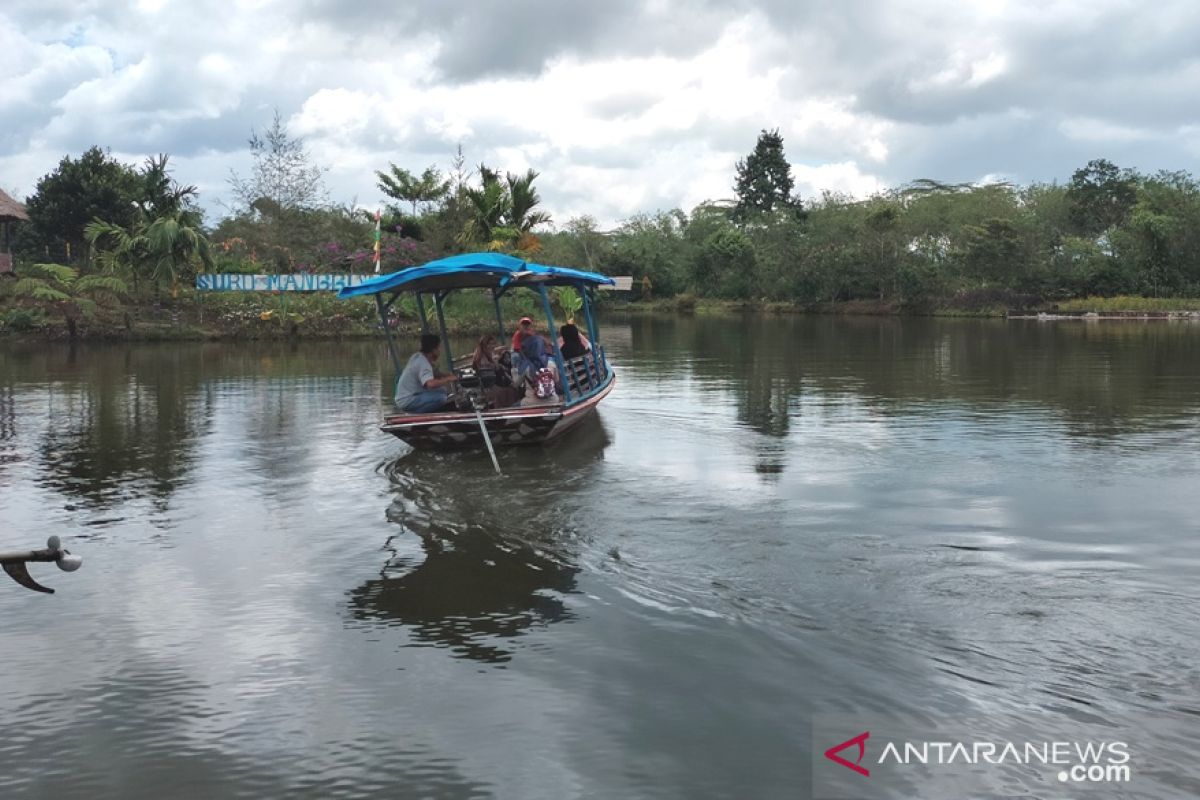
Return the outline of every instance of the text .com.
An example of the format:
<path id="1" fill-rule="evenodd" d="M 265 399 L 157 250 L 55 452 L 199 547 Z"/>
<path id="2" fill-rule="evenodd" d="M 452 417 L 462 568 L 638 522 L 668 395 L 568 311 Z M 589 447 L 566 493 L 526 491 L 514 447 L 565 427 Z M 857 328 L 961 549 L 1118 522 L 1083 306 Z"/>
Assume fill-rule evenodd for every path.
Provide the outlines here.
<path id="1" fill-rule="evenodd" d="M 1080 764 L 1060 771 L 1058 775 L 1059 781 L 1070 783 L 1114 783 L 1129 782 L 1131 778 L 1131 770 L 1129 764 L 1100 764 L 1084 765 Z"/>

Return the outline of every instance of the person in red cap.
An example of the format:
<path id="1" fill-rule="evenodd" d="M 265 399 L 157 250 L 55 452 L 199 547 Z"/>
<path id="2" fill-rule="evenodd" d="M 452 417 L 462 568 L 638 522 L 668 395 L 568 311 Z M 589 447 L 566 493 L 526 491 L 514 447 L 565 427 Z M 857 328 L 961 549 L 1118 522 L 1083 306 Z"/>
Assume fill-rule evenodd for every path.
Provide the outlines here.
<path id="1" fill-rule="evenodd" d="M 512 339 L 512 352 L 520 352 L 521 346 L 521 340 L 525 337 L 534 333 L 533 326 L 533 321 L 529 316 L 524 316 L 519 321 L 517 329 L 514 333 Z"/>

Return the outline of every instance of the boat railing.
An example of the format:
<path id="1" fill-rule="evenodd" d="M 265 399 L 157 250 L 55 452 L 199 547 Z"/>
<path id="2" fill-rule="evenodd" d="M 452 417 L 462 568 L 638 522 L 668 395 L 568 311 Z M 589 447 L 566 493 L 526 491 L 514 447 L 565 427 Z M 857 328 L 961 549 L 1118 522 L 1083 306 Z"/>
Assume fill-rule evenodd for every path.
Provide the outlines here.
<path id="1" fill-rule="evenodd" d="M 602 386 L 607 377 L 607 369 L 603 351 L 597 346 L 580 356 L 565 361 L 567 387 L 570 391 L 573 398 L 583 398 Z"/>

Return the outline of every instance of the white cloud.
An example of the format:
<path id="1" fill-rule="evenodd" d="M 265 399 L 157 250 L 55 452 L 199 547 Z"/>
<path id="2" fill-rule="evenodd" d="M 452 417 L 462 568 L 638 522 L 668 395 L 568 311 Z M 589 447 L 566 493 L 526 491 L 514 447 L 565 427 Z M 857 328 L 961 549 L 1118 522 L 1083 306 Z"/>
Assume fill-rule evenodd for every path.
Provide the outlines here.
<path id="1" fill-rule="evenodd" d="M 333 198 L 375 203 L 374 171 L 391 161 L 411 169 L 447 164 L 460 141 L 470 163 L 541 172 L 537 186 L 558 222 L 587 213 L 609 224 L 629 214 L 730 196 L 735 161 L 749 152 L 760 129 L 780 128 L 800 191 L 810 197 L 825 189 L 862 195 L 921 176 L 967 181 L 992 172 L 1020 180 L 1063 178 L 1090 158 L 1103 156 L 1139 169 L 1186 168 L 1195 157 L 1200 66 L 1193 43 L 1200 37 L 1200 12 L 1187 2 L 1162 2 L 1151 12 L 1124 2 L 990 2 L 950 7 L 935 2 L 783 3 L 759 0 L 722 4 L 704 0 L 615 0 L 600 10 L 590 5 L 460 6 L 422 0 L 406 5 L 309 0 L 304 14 L 273 0 L 170 2 L 166 0 L 10 0 L 0 12 L 0 72 L 7 77 L 0 98 L 0 183 L 27 191 L 64 156 L 98 143 L 132 158 L 171 152 L 180 179 L 200 186 L 210 206 L 223 196 L 229 167 L 244 169 L 249 129 L 267 125 L 276 107 L 326 166 Z"/>
<path id="2" fill-rule="evenodd" d="M 1072 139 L 1091 142 L 1133 142 L 1153 139 L 1157 135 L 1151 130 L 1130 126 L 1115 124 L 1095 118 L 1072 118 L 1060 123 L 1059 128 L 1063 134 Z"/>
<path id="3" fill-rule="evenodd" d="M 794 170 L 798 189 L 807 197 L 819 196 L 826 191 L 860 197 L 866 197 L 884 190 L 888 187 L 879 177 L 862 172 L 856 163 L 847 162 L 824 164 L 814 167 L 800 166 Z"/>

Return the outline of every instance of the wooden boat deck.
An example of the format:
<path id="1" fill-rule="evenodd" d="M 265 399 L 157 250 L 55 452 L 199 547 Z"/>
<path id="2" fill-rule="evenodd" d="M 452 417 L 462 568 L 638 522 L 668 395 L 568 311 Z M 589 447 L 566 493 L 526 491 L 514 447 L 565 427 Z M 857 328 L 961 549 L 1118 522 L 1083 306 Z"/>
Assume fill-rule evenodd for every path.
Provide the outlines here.
<path id="1" fill-rule="evenodd" d="M 592 393 L 569 404 L 559 401 L 542 405 L 520 405 L 506 408 L 488 409 L 480 412 L 492 443 L 498 445 L 534 444 L 550 440 L 562 434 L 595 409 L 599 402 L 612 391 L 617 378 L 610 371 L 605 381 Z M 385 417 L 381 430 L 396 436 L 417 449 L 452 449 L 481 446 L 483 441 L 478 418 L 472 410 L 414 414 L 395 414 Z"/>

